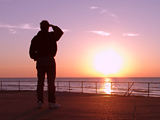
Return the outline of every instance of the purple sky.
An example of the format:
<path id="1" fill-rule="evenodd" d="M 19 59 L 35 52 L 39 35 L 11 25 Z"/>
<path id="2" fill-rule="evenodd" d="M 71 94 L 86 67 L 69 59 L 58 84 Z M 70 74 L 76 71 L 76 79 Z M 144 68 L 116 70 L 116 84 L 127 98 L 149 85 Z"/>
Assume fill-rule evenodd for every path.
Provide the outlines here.
<path id="1" fill-rule="evenodd" d="M 30 59 L 28 53 L 31 39 L 36 35 L 39 30 L 39 24 L 42 20 L 46 19 L 52 24 L 59 26 L 65 33 L 58 43 L 58 52 L 56 57 L 57 65 L 57 77 L 100 77 L 105 75 L 94 67 L 99 63 L 95 63 L 95 57 L 100 53 L 110 50 L 119 56 L 122 60 L 121 67 L 117 73 L 111 73 L 105 76 L 128 77 L 160 77 L 160 33 L 160 12 L 160 0 L 0 0 L 0 16 L 1 14 L 0 24 L 0 77 L 35 77 L 36 75 L 35 62 Z M 110 67 L 105 69 L 111 69 Z"/>

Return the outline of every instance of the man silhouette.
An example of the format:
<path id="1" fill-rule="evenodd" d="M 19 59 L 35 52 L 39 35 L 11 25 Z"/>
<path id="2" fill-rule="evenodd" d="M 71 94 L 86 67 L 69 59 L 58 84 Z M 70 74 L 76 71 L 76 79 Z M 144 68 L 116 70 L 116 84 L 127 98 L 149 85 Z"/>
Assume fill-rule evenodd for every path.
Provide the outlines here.
<path id="1" fill-rule="evenodd" d="M 45 77 L 45 73 L 47 73 L 48 91 L 48 96 L 49 108 L 56 108 L 60 107 L 60 105 L 56 103 L 55 90 L 55 84 L 56 68 L 54 56 L 56 55 L 57 49 L 57 44 L 56 42 L 60 39 L 63 34 L 63 32 L 60 28 L 49 23 L 47 20 L 43 20 L 40 24 L 41 31 L 39 31 L 37 35 L 33 37 L 32 41 L 31 42 L 29 53 L 31 58 L 38 62 L 36 64 L 36 65 L 38 81 L 37 84 L 37 94 L 38 104 L 38 108 L 42 108 L 44 103 L 43 98 L 43 90 Z M 51 28 L 55 31 L 49 32 L 49 27 L 53 27 Z"/>

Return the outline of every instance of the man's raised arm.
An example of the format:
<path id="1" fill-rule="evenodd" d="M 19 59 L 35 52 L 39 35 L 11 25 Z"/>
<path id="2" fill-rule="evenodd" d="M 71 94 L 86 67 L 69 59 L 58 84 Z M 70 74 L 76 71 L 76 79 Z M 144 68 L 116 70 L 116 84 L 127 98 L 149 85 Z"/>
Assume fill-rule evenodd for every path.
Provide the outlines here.
<path id="1" fill-rule="evenodd" d="M 51 26 L 54 31 L 55 39 L 58 41 L 60 39 L 64 32 L 57 26 L 55 26 L 51 24 L 50 26 L 50 28 Z"/>

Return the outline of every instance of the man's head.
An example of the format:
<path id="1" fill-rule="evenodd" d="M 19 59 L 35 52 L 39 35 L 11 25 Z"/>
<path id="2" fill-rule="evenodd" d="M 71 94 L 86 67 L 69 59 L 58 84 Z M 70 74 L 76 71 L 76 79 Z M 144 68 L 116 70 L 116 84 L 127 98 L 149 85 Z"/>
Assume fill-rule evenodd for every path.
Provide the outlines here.
<path id="1" fill-rule="evenodd" d="M 47 20 L 43 20 L 40 24 L 40 27 L 42 31 L 47 31 L 48 32 L 50 24 L 49 23 Z"/>

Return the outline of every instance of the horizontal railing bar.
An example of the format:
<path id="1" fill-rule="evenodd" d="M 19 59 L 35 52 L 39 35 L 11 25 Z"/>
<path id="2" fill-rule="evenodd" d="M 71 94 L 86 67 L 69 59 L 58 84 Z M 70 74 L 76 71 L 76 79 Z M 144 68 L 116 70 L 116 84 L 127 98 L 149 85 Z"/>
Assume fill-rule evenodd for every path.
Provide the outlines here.
<path id="1" fill-rule="evenodd" d="M 160 82 L 114 82 L 100 81 L 54 81 L 57 82 L 85 82 L 98 83 L 105 83 L 103 82 L 108 83 L 138 83 L 142 84 L 146 83 L 153 84 L 160 84 Z M 0 81 L 1 82 L 38 82 L 36 81 Z M 46 80 L 45 82 L 47 82 Z"/>

